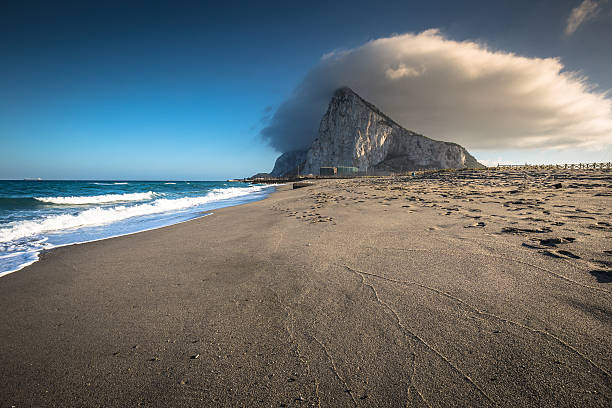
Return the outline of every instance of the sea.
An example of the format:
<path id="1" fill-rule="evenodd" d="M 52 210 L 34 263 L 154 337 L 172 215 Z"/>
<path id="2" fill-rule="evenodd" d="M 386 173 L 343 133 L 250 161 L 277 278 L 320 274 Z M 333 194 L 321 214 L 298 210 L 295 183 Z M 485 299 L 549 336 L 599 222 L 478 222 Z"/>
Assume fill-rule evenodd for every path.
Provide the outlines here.
<path id="1" fill-rule="evenodd" d="M 41 252 L 55 247 L 104 239 L 167 226 L 210 214 L 212 210 L 263 199 L 274 190 L 274 186 L 234 182 L 202 181 L 42 181 L 36 180 L 0 181 L 0 276 L 16 271 L 38 260 Z"/>

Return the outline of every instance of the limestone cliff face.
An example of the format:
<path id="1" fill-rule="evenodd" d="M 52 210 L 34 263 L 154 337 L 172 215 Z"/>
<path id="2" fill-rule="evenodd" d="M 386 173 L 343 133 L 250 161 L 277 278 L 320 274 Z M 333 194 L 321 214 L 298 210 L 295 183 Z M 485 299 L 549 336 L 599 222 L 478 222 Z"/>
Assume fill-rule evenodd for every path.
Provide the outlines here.
<path id="1" fill-rule="evenodd" d="M 396 172 L 430 168 L 446 168 L 483 167 L 462 147 L 453 143 L 436 141 L 403 128 L 370 103 L 364 100 L 349 88 L 342 88 L 336 91 L 320 124 L 318 136 L 306 152 L 291 152 L 283 154 L 276 162 L 272 175 L 295 174 L 295 170 L 299 164 L 301 174 L 319 174 L 320 167 L 329 166 L 355 166 L 362 172 L 371 171 L 385 171 Z"/>

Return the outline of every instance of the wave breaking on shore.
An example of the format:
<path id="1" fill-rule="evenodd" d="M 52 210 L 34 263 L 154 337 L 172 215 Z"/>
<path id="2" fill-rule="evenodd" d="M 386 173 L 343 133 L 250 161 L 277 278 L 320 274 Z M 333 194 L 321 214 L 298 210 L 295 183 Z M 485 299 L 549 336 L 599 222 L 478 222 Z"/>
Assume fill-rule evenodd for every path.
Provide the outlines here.
<path id="1" fill-rule="evenodd" d="M 40 251 L 60 246 L 108 238 L 161 227 L 195 218 L 212 209 L 239 204 L 263 198 L 271 190 L 270 186 L 229 187 L 217 184 L 218 187 L 202 190 L 198 196 L 187 192 L 180 196 L 150 190 L 136 193 L 35 197 L 30 198 L 44 206 L 49 205 L 52 211 L 28 217 L 14 216 L 15 220 L 7 222 L 0 228 L 0 276 L 20 269 L 37 260 Z"/>

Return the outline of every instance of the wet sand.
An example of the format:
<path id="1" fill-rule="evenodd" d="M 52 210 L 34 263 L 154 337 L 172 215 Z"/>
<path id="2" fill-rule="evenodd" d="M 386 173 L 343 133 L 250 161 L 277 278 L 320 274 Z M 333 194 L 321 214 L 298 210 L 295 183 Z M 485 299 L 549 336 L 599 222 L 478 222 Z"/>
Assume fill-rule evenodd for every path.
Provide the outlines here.
<path id="1" fill-rule="evenodd" d="M 237 406 L 506 407 L 609 407 L 612 403 L 612 173 L 600 171 L 507 171 L 436 173 L 417 177 L 316 181 L 316 185 L 295 190 L 283 186 L 267 200 L 215 211 L 213 215 L 158 230 L 52 250 L 31 266 L 0 279 L 0 406 L 17 407 Z"/>

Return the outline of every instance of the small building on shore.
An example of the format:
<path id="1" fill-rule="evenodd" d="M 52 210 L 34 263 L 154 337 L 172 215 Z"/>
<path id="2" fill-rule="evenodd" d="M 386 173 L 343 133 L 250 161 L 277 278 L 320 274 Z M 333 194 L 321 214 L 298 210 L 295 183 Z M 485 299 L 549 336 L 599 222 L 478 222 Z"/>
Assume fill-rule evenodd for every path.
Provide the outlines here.
<path id="1" fill-rule="evenodd" d="M 322 176 L 334 176 L 338 174 L 338 169 L 335 167 L 320 167 L 320 172 L 318 173 Z"/>
<path id="2" fill-rule="evenodd" d="M 349 166 L 338 166 L 337 169 L 337 175 L 348 176 L 356 176 L 359 170 L 357 167 Z"/>

